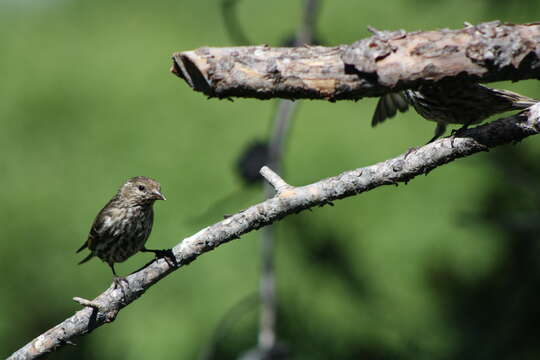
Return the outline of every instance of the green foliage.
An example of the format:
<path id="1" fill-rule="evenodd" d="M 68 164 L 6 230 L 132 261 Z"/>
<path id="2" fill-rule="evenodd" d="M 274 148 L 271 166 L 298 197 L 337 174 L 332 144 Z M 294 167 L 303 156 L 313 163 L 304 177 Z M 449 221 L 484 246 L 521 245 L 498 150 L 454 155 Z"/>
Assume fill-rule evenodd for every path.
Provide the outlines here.
<path id="1" fill-rule="evenodd" d="M 218 1 L 129 1 L 6 0 L 0 3 L 0 172 L 0 217 L 0 264 L 3 276 L 0 300 L 0 356 L 5 356 L 80 308 L 70 300 L 73 296 L 92 298 L 111 284 L 110 268 L 96 259 L 80 267 L 75 251 L 85 239 L 94 216 L 124 180 L 140 174 L 158 179 L 169 201 L 156 204 L 156 222 L 148 245 L 153 248 L 171 247 L 183 238 L 262 198 L 254 189 L 245 190 L 222 208 L 212 209 L 214 202 L 241 188 L 232 166 L 247 142 L 266 136 L 274 102 L 247 100 L 224 101 L 208 100 L 168 72 L 172 52 L 200 47 L 232 45 L 225 34 Z M 501 235 L 484 223 L 459 220 L 478 211 L 489 188 L 502 185 L 489 161 L 494 152 L 452 163 L 404 186 L 383 188 L 284 220 L 278 226 L 278 277 L 281 337 L 297 359 L 350 358 L 431 358 L 436 355 L 457 353 L 463 342 L 442 298 L 429 281 L 430 270 L 444 263 L 461 282 L 474 283 L 488 274 L 501 258 Z M 258 289 L 258 233 L 253 233 L 203 256 L 160 283 L 139 300 L 122 311 L 115 322 L 79 340 L 79 346 L 58 352 L 53 358 L 193 359 L 204 349 L 221 317 L 237 302 Z M 357 102 L 303 102 L 292 127 L 285 155 L 286 180 L 295 185 L 306 184 L 348 169 L 383 161 L 431 138 L 433 126 L 411 111 L 372 130 L 369 123 L 376 99 L 367 99 Z M 387 29 L 425 30 L 499 19 L 512 22 L 532 21 L 530 9 L 536 2 L 526 7 L 496 7 L 496 1 L 413 1 L 374 2 L 337 0 L 324 2 L 319 19 L 319 35 L 326 44 L 349 43 L 367 36 L 366 25 Z M 276 45 L 295 30 L 299 21 L 300 1 L 241 1 L 238 15 L 253 42 Z M 227 331 L 226 344 L 218 344 L 225 358 L 232 358 L 256 342 L 256 308 L 246 308 L 246 316 Z M 116 267 L 120 274 L 127 274 L 147 262 L 152 255 L 141 254 Z M 500 85 L 540 99 L 538 82 Z M 534 139 L 518 146 L 536 151 Z M 342 258 L 343 269 L 327 258 L 334 256 Z"/>

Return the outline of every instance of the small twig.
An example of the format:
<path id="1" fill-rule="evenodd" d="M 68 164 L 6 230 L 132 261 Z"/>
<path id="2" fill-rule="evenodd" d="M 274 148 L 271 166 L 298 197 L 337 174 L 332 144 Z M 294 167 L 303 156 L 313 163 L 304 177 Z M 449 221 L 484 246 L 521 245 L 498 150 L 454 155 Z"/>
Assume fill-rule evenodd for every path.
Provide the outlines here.
<path id="1" fill-rule="evenodd" d="M 319 0 L 304 0 L 304 7 L 302 15 L 302 21 L 300 26 L 297 32 L 296 39 L 296 46 L 300 46 L 304 45 L 309 46 L 314 42 L 315 37 L 317 16 L 319 13 Z"/>
<path id="2" fill-rule="evenodd" d="M 98 310 L 99 312 L 102 308 L 99 304 L 93 301 L 88 300 L 83 298 L 78 297 L 74 297 L 73 300 L 81 305 L 85 307 L 89 307 Z"/>
<path id="3" fill-rule="evenodd" d="M 266 354 L 271 352 L 276 345 L 276 333 L 277 311 L 275 278 L 274 245 L 274 235 L 273 226 L 268 226 L 261 230 L 261 261 L 260 292 L 261 306 L 258 339 L 258 353 Z M 276 113 L 273 120 L 273 128 L 270 137 L 268 151 L 268 165 L 280 172 L 285 141 L 295 110 L 298 106 L 298 103 L 283 99 L 278 102 Z M 264 184 L 264 193 L 266 200 L 274 196 L 274 190 L 269 184 Z M 278 193 L 281 190 L 275 189 Z"/>
<path id="4" fill-rule="evenodd" d="M 238 11 L 237 5 L 240 0 L 221 0 L 221 7 L 225 28 L 229 36 L 234 44 L 239 45 L 247 45 L 251 43 L 245 34 L 245 32 L 242 27 L 238 18 L 237 9 Z"/>
<path id="5" fill-rule="evenodd" d="M 260 173 L 272 186 L 276 191 L 278 194 L 288 189 L 292 188 L 292 186 L 288 184 L 276 173 L 266 166 L 263 166 L 260 171 Z"/>

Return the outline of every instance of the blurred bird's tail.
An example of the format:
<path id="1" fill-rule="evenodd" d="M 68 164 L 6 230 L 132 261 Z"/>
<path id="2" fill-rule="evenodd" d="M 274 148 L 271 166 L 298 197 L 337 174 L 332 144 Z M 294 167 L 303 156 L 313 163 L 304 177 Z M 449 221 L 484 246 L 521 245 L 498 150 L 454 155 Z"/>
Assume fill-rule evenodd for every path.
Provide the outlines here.
<path id="1" fill-rule="evenodd" d="M 79 265 L 84 263 L 91 259 L 93 256 L 94 258 L 94 254 L 92 253 L 91 252 L 88 256 L 78 263 Z"/>
<path id="2" fill-rule="evenodd" d="M 75 252 L 78 253 L 86 248 L 87 248 L 88 244 L 88 241 L 85 241 L 83 245 Z"/>
<path id="3" fill-rule="evenodd" d="M 523 96 L 520 96 L 520 97 L 515 103 L 516 106 L 520 107 L 520 109 L 525 109 L 539 102 L 540 100 L 538 100 L 531 98 Z"/>

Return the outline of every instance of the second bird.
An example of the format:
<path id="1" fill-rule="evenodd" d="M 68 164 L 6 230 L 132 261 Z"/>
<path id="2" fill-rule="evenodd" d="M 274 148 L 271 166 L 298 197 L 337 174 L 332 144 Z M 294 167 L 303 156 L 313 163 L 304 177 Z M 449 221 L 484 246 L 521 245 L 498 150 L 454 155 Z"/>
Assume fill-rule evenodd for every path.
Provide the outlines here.
<path id="1" fill-rule="evenodd" d="M 98 214 L 93 223 L 87 241 L 79 248 L 77 252 L 87 248 L 92 252 L 78 264 L 81 264 L 96 256 L 105 262 L 110 266 L 115 277 L 115 285 L 123 278 L 117 276 L 114 266 L 115 263 L 122 262 L 138 252 L 153 252 L 157 255 L 161 254 L 163 250 L 150 250 L 145 248 L 145 244 L 151 232 L 153 223 L 153 205 L 156 200 L 166 200 L 161 192 L 160 185 L 157 181 L 143 176 L 138 176 L 130 179 L 119 189 L 117 193 Z"/>
<path id="2" fill-rule="evenodd" d="M 419 114 L 426 119 L 437 123 L 434 136 L 428 143 L 434 141 L 444 133 L 448 124 L 462 124 L 464 129 L 470 125 L 479 123 L 493 115 L 507 111 L 525 109 L 539 101 L 510 91 L 493 89 L 479 84 L 463 82 L 455 83 L 448 82 L 444 83 L 439 83 L 432 85 L 424 85 L 414 90 L 407 90 L 397 93 L 389 93 L 379 99 L 372 121 L 372 127 L 396 115 L 398 109 L 401 113 L 407 110 L 411 104 Z"/>

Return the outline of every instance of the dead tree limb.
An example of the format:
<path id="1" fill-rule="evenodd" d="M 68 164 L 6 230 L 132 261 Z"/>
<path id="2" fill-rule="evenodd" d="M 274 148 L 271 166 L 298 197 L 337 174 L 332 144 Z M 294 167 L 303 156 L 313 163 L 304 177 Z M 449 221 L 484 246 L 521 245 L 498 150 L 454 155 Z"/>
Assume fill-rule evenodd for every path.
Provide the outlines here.
<path id="1" fill-rule="evenodd" d="M 172 72 L 187 82 L 194 90 L 202 92 L 208 96 L 221 98 L 238 97 L 265 99 L 274 98 L 299 99 L 354 100 L 364 97 L 375 97 L 390 92 L 414 87 L 446 78 L 459 78 L 465 81 L 486 82 L 540 78 L 540 23 L 518 25 L 501 23 L 497 21 L 474 26 L 469 24 L 464 29 L 415 32 L 370 30 L 375 35 L 348 45 L 341 45 L 333 47 L 309 46 L 290 48 L 273 48 L 265 45 L 259 46 L 221 48 L 203 48 L 173 54 Z"/>
<path id="2" fill-rule="evenodd" d="M 244 234 L 270 224 L 287 216 L 309 208 L 330 204 L 335 200 L 359 194 L 384 185 L 390 185 L 408 181 L 419 175 L 424 174 L 448 162 L 480 152 L 499 145 L 518 141 L 540 132 L 540 102 L 519 114 L 492 122 L 463 132 L 458 139 L 444 138 L 413 151 L 374 165 L 350 171 L 301 187 L 295 187 L 288 184 L 266 166 L 260 172 L 276 190 L 276 195 L 272 198 L 237 213 L 188 237 L 171 250 L 178 265 L 174 267 L 163 259 L 156 260 L 143 269 L 127 277 L 127 283 L 121 288 L 110 287 L 92 301 L 75 300 L 86 307 L 38 337 L 11 355 L 10 360 L 31 359 L 37 358 L 73 342 L 76 337 L 89 333 L 98 327 L 113 321 L 120 310 L 144 294 L 150 287 L 175 270 L 192 262 L 199 256 Z"/>

